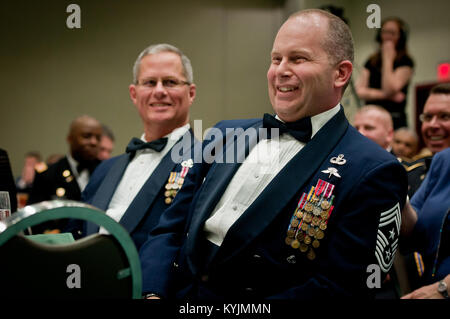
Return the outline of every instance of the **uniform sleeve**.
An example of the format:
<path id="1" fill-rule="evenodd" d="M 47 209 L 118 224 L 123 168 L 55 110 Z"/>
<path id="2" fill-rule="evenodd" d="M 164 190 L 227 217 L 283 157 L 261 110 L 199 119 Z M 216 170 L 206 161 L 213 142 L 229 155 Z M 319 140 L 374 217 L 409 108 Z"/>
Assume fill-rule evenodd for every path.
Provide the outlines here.
<path id="1" fill-rule="evenodd" d="M 416 192 L 411 199 L 411 204 L 417 213 L 421 211 L 425 201 L 430 194 L 433 190 L 436 185 L 436 183 L 440 180 L 441 174 L 445 172 L 447 168 L 442 167 L 445 160 L 443 156 L 444 153 L 437 153 L 433 158 L 431 162 L 430 168 L 424 180 Z"/>
<path id="2" fill-rule="evenodd" d="M 175 292 L 177 270 L 174 264 L 178 259 L 187 235 L 188 227 L 192 216 L 191 215 L 190 207 L 211 165 L 203 162 L 201 163 L 195 163 L 186 176 L 183 186 L 176 196 L 173 202 L 162 214 L 158 224 L 150 234 L 147 240 L 141 247 L 139 251 L 143 276 L 143 293 L 154 293 L 165 298 L 167 298 Z M 211 139 L 207 134 L 201 147 L 202 152 Z"/>
<path id="3" fill-rule="evenodd" d="M 190 220 L 189 208 L 200 182 L 196 165 L 194 165 L 194 168 L 190 170 L 185 179 L 183 186 L 176 196 L 171 206 L 162 214 L 159 222 L 156 228 L 152 231 L 147 240 L 142 246 L 139 252 L 141 262 L 143 278 L 143 293 L 153 293 L 166 298 L 173 292 L 174 279 L 176 270 L 174 264 L 178 256 L 185 239 L 187 230 L 187 226 Z"/>

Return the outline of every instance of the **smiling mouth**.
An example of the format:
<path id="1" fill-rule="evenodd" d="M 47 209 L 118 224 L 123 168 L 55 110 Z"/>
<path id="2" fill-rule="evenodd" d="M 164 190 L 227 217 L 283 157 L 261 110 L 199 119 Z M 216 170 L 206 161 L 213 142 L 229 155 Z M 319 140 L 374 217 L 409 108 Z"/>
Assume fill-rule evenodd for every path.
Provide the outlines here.
<path id="1" fill-rule="evenodd" d="M 429 139 L 432 141 L 440 141 L 444 139 L 444 136 L 440 135 L 438 136 L 429 136 Z"/>
<path id="2" fill-rule="evenodd" d="M 150 107 L 167 107 L 173 105 L 170 103 L 152 103 L 151 102 Z"/>
<path id="3" fill-rule="evenodd" d="M 292 92 L 293 91 L 298 90 L 298 87 L 296 86 L 277 86 L 277 90 L 284 93 L 288 92 Z"/>

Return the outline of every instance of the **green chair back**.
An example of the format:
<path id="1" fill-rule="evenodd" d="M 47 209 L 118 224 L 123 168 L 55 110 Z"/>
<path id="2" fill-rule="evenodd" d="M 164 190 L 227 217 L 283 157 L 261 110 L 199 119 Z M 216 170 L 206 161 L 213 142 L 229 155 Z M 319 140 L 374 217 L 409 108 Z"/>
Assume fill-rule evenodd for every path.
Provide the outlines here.
<path id="1" fill-rule="evenodd" d="M 43 202 L 23 208 L 6 219 L 0 222 L 0 266 L 2 270 L 2 278 L 0 288 L 0 296 L 19 297 L 29 296 L 33 297 L 90 298 L 141 298 L 142 292 L 142 278 L 138 252 L 128 232 L 117 222 L 95 207 L 75 201 L 55 200 Z M 96 234 L 73 242 L 66 236 L 59 234 L 51 245 L 51 235 L 46 235 L 42 238 L 36 237 L 32 239 L 22 234 L 24 230 L 44 222 L 61 218 L 79 219 L 94 223 L 107 230 L 109 235 Z"/>

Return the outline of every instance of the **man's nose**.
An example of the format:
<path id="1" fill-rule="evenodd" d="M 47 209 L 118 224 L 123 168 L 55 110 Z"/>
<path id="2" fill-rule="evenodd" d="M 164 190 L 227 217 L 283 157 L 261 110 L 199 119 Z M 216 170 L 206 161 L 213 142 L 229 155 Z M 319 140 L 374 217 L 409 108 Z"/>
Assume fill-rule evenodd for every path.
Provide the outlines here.
<path id="1" fill-rule="evenodd" d="M 292 71 L 288 62 L 286 59 L 283 59 L 280 63 L 277 68 L 277 76 L 282 77 L 288 77 L 292 75 Z"/>
<path id="2" fill-rule="evenodd" d="M 98 145 L 99 143 L 99 138 L 95 136 L 91 136 L 89 140 L 90 144 L 93 145 Z"/>
<path id="3" fill-rule="evenodd" d="M 431 120 L 428 124 L 429 126 L 433 127 L 437 127 L 439 126 L 439 122 L 438 117 L 437 115 L 433 115 L 432 119 Z"/>
<path id="4" fill-rule="evenodd" d="M 162 82 L 163 81 L 158 81 L 156 85 L 153 90 L 153 95 L 154 93 L 157 97 L 159 96 L 163 96 L 167 95 L 167 90 L 164 86 Z"/>

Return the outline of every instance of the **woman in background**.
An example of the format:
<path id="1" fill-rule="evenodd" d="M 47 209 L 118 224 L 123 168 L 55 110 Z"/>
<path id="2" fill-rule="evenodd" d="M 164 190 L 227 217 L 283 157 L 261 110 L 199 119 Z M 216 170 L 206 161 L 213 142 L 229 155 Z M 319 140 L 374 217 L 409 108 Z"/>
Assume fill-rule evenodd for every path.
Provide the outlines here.
<path id="1" fill-rule="evenodd" d="M 406 112 L 405 111 L 408 85 L 412 77 L 413 73 L 414 62 L 408 54 L 406 46 L 407 38 L 406 25 L 402 20 L 396 17 L 386 18 L 382 24 L 381 30 L 377 34 L 376 40 L 380 45 L 379 50 L 371 56 L 366 62 L 361 75 L 356 85 L 356 90 L 359 98 L 365 101 L 365 104 L 374 104 L 382 106 L 391 113 L 394 125 L 394 130 L 398 128 L 407 126 Z"/>

